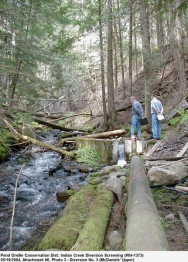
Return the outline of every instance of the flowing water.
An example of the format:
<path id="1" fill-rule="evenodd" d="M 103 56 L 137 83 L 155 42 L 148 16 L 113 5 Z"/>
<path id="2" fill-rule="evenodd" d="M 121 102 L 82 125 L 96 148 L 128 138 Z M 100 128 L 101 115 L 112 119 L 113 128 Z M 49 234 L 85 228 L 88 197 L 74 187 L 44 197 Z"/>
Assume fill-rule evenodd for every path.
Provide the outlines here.
<path id="1" fill-rule="evenodd" d="M 71 175 L 63 170 L 58 170 L 57 175 L 49 176 L 49 169 L 54 168 L 62 161 L 60 154 L 50 151 L 39 152 L 40 147 L 34 146 L 32 148 L 32 154 L 35 158 L 30 158 L 25 164 L 18 182 L 16 204 L 13 227 L 13 250 L 20 250 L 26 241 L 30 238 L 33 233 L 43 222 L 48 221 L 54 216 L 57 215 L 58 210 L 64 207 L 64 203 L 59 203 L 56 199 L 56 192 L 66 190 L 68 185 L 72 184 L 78 186 L 84 185 L 87 182 L 81 178 L 83 174 L 78 172 Z M 19 163 L 19 159 L 18 155 L 13 155 L 10 160 L 0 165 L 0 243 L 0 251 L 9 251 L 10 228 L 12 213 L 16 179 L 23 165 Z M 52 144 L 56 143 L 61 132 L 57 131 L 51 131 L 42 135 L 40 135 L 44 142 Z"/>
<path id="2" fill-rule="evenodd" d="M 119 143 L 118 159 L 118 161 L 117 165 L 123 167 L 128 163 L 125 161 L 125 147 L 124 143 Z"/>

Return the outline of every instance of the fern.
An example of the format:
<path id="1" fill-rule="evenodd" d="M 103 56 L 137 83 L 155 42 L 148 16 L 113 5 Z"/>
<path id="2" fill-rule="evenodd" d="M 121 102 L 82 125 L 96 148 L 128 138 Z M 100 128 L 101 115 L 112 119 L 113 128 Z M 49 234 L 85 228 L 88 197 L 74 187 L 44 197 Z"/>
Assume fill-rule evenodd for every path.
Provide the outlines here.
<path id="1" fill-rule="evenodd" d="M 183 117 L 185 113 L 185 109 L 184 108 L 180 108 L 182 109 L 177 110 L 177 114 L 178 113 L 180 117 Z"/>
<path id="2" fill-rule="evenodd" d="M 182 108 L 182 109 L 177 110 L 177 112 L 179 116 L 175 117 L 170 120 L 169 121 L 170 125 L 174 126 L 176 127 L 178 123 L 181 124 L 182 124 L 188 120 L 188 114 L 186 110 Z"/>
<path id="3" fill-rule="evenodd" d="M 169 120 L 170 125 L 171 125 L 175 127 L 176 127 L 180 120 L 180 117 L 176 117 Z"/>
<path id="4" fill-rule="evenodd" d="M 180 122 L 180 124 L 184 124 L 187 120 L 188 122 L 188 114 L 187 114 L 183 116 Z"/>

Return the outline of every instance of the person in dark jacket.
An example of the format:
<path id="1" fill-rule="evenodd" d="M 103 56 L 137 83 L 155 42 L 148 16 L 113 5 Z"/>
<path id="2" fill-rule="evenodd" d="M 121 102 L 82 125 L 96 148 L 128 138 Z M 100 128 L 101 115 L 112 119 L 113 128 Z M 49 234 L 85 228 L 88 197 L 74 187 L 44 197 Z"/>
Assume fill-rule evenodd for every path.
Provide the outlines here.
<path id="1" fill-rule="evenodd" d="M 131 138 L 134 134 L 135 136 L 135 129 L 137 128 L 138 135 L 138 139 L 141 139 L 141 130 L 140 119 L 143 118 L 143 109 L 141 103 L 136 100 L 135 96 L 131 96 L 133 97 L 130 97 L 130 101 L 132 104 L 132 112 L 131 129 Z"/>

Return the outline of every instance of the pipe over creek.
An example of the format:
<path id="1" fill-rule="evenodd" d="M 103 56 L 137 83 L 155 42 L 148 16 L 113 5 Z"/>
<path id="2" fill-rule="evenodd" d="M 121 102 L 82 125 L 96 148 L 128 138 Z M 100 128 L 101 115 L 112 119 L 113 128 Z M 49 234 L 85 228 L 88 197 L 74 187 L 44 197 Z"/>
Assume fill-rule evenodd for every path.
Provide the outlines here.
<path id="1" fill-rule="evenodd" d="M 13 236 L 13 250 L 21 250 L 22 247 L 42 223 L 50 221 L 52 217 L 57 216 L 59 210 L 61 210 L 65 207 L 65 203 L 59 203 L 56 199 L 56 192 L 66 190 L 68 186 L 73 185 L 81 187 L 86 184 L 92 173 L 88 173 L 87 176 L 80 172 L 68 173 L 63 169 L 59 170 L 51 176 L 49 176 L 49 170 L 55 168 L 61 162 L 61 157 L 58 153 L 52 152 L 37 152 L 38 147 L 32 146 L 32 153 L 35 158 L 29 158 L 24 167 L 18 183 L 16 206 L 14 219 Z M 159 251 L 170 250 L 162 227 L 157 212 L 145 174 L 142 164 L 138 155 L 134 155 L 131 160 L 131 172 L 129 180 L 127 211 L 127 221 L 124 250 L 133 251 Z M 9 251 L 10 227 L 16 179 L 22 167 L 18 160 L 18 156 L 14 155 L 10 160 L 0 165 L 0 196 L 4 196 L 5 201 L 0 205 L 0 251 Z M 50 131 L 40 135 L 45 142 L 56 145 L 62 132 L 58 131 Z"/>

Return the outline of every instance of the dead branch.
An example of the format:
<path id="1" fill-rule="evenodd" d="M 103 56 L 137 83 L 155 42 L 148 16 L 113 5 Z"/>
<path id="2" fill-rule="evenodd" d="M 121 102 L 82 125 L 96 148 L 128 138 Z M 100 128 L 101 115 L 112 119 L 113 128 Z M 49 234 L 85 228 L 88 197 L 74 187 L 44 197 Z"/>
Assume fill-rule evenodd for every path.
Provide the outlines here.
<path id="1" fill-rule="evenodd" d="M 173 188 L 172 187 L 162 186 L 162 188 L 172 191 L 173 191 L 186 195 L 188 195 L 188 192 L 187 192 Z"/>
<path id="2" fill-rule="evenodd" d="M 68 116 L 63 116 L 63 117 L 52 120 L 50 121 L 52 122 L 62 120 L 69 118 L 71 118 L 79 116 L 87 116 L 85 117 L 90 116 L 92 116 L 92 111 L 91 113 L 87 113 L 83 114 L 85 113 L 76 114 Z"/>
<path id="3" fill-rule="evenodd" d="M 188 187 L 179 186 L 175 186 L 175 189 L 187 192 L 188 194 Z"/>
<path id="4" fill-rule="evenodd" d="M 188 235 L 188 222 L 182 212 L 178 212 L 179 215 L 185 229 Z"/>
<path id="5" fill-rule="evenodd" d="M 13 230 L 14 215 L 15 213 L 16 201 L 17 187 L 19 178 L 22 172 L 23 168 L 25 164 L 23 164 L 16 180 L 14 195 L 13 208 L 11 221 L 10 228 L 10 251 L 12 251 L 12 246 Z"/>
<path id="6" fill-rule="evenodd" d="M 182 157 L 184 155 L 188 148 L 188 142 L 187 142 L 180 152 L 177 154 L 177 157 Z"/>
<path id="7" fill-rule="evenodd" d="M 44 148 L 57 152 L 63 155 L 69 156 L 73 158 L 75 157 L 75 154 L 71 152 L 66 151 L 55 147 L 56 146 L 49 145 L 51 144 L 41 142 L 35 139 L 31 138 L 30 137 L 19 134 L 11 125 L 7 120 L 4 120 L 5 123 L 9 129 L 13 132 L 19 137 L 25 141 L 30 141 L 32 143 Z"/>

